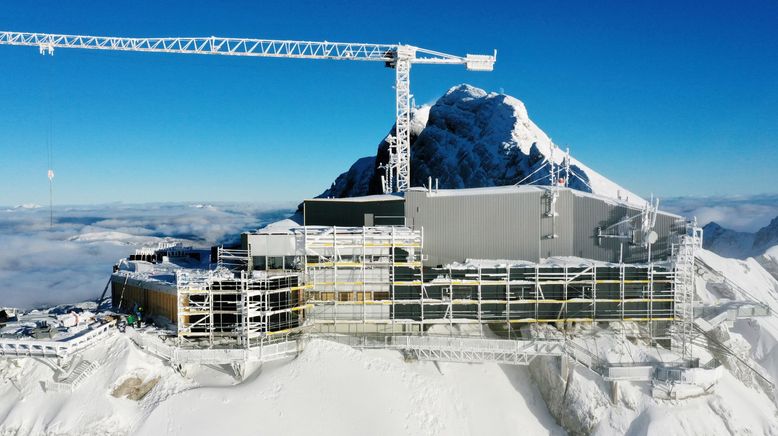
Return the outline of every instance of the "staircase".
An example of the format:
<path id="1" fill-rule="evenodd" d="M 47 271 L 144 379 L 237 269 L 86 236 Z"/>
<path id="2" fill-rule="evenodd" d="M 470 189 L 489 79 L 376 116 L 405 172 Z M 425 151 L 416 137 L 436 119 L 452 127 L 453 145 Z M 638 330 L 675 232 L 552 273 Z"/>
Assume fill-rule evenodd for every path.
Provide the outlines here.
<path id="1" fill-rule="evenodd" d="M 95 361 L 80 360 L 75 363 L 71 371 L 65 377 L 58 381 L 45 382 L 45 389 L 48 391 L 63 392 L 72 392 L 100 367 L 99 363 Z"/>

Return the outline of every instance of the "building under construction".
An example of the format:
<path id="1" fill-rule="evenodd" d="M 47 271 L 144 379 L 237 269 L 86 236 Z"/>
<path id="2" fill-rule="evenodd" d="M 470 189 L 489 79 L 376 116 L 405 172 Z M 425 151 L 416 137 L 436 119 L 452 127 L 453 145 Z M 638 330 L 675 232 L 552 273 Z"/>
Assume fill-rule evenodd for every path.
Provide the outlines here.
<path id="1" fill-rule="evenodd" d="M 470 325 L 470 331 L 488 328 L 502 334 L 520 336 L 520 327 L 535 323 L 565 324 L 622 321 L 636 322 L 645 336 L 657 342 L 669 341 L 674 326 L 691 308 L 691 299 L 682 242 L 690 230 L 682 218 L 658 211 L 654 205 L 638 206 L 561 187 L 509 187 L 457 190 L 410 189 L 404 197 L 386 195 L 349 199 L 318 199 L 305 201 L 302 225 L 288 220 L 242 236 L 241 249 L 216 249 L 214 259 L 193 267 L 161 254 L 150 260 L 132 260 L 121 263 L 112 277 L 114 305 L 127 309 L 142 303 L 147 312 L 174 322 L 181 345 L 217 347 L 253 347 L 278 335 L 302 331 L 367 335 L 425 334 L 433 325 Z"/>

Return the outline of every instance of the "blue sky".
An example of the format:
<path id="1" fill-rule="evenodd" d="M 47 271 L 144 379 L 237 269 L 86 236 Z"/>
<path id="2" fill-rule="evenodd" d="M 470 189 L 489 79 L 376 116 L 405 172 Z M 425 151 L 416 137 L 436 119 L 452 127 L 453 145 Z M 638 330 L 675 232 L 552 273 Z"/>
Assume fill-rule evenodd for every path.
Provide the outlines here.
<path id="1" fill-rule="evenodd" d="M 778 31 L 777 2 L 419 2 L 156 2 L 135 0 L 104 2 L 0 2 L 0 30 L 128 36 L 224 36 L 392 43 L 400 42 L 457 54 L 498 51 L 498 62 L 493 73 L 477 73 L 450 66 L 417 66 L 412 70 L 412 90 L 418 103 L 432 102 L 453 85 L 465 82 L 493 91 L 503 91 L 524 101 L 532 119 L 560 145 L 568 145 L 579 159 L 624 186 L 644 195 L 734 195 L 778 192 Z M 0 46 L 0 204 L 48 203 L 46 143 L 49 121 L 53 119 L 55 194 L 58 203 L 173 201 L 281 201 L 317 195 L 357 158 L 371 154 L 393 123 L 393 71 L 372 63 L 314 61 L 60 50 L 52 57 L 43 57 L 33 48 Z"/>

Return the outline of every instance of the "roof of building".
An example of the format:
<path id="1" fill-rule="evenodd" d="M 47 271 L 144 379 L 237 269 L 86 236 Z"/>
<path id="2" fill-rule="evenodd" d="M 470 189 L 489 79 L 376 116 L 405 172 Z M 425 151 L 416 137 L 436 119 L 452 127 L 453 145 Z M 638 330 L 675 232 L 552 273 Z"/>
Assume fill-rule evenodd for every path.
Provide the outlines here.
<path id="1" fill-rule="evenodd" d="M 409 191 L 426 193 L 427 197 L 443 197 L 466 196 L 489 195 L 530 193 L 544 192 L 550 189 L 556 189 L 562 191 L 567 191 L 577 196 L 592 198 L 614 205 L 629 207 L 633 209 L 639 209 L 641 205 L 622 199 L 618 199 L 577 190 L 567 187 L 556 187 L 532 185 L 510 185 L 506 186 L 501 186 L 474 188 L 452 189 L 430 189 L 419 187 L 409 189 Z M 682 218 L 681 216 L 660 210 L 660 214 Z"/>
<path id="2" fill-rule="evenodd" d="M 379 194 L 377 195 L 372 195 L 356 197 L 332 198 L 314 198 L 304 200 L 307 202 L 313 201 L 314 202 L 369 202 L 392 201 L 403 201 L 404 199 L 402 196 L 386 194 Z"/>
<path id="3" fill-rule="evenodd" d="M 264 234 L 286 234 L 291 233 L 291 229 L 302 226 L 299 223 L 291 219 L 284 219 L 269 224 L 262 228 L 254 232 L 249 232 L 247 233 Z"/>

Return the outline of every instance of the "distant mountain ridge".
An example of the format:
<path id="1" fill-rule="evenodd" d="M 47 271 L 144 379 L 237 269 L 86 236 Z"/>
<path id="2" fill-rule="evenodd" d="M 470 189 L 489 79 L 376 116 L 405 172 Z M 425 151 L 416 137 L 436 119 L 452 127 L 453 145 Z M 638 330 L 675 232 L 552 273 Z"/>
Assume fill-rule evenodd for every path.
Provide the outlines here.
<path id="1" fill-rule="evenodd" d="M 412 114 L 411 137 L 411 186 L 422 186 L 428 184 L 428 178 L 438 179 L 440 188 L 470 188 L 508 185 L 520 182 L 547 185 L 551 183 L 549 166 L 542 168 L 547 159 L 562 164 L 565 153 L 536 125 L 531 121 L 522 102 L 508 95 L 488 92 L 463 83 L 452 88 L 433 105 L 415 109 Z M 382 167 L 389 159 L 388 136 L 379 144 L 376 155 L 359 159 L 318 197 L 342 198 L 382 193 L 381 186 Z M 563 174 L 571 188 L 641 204 L 644 200 L 604 177 L 572 157 L 570 174 Z"/>
<path id="2" fill-rule="evenodd" d="M 771 222 L 754 233 L 746 232 L 740 232 L 725 228 L 714 222 L 706 224 L 703 228 L 704 233 L 703 242 L 704 248 L 708 249 L 722 256 L 742 259 L 759 256 L 772 247 L 778 245 L 778 217 L 771 220 Z"/>

